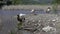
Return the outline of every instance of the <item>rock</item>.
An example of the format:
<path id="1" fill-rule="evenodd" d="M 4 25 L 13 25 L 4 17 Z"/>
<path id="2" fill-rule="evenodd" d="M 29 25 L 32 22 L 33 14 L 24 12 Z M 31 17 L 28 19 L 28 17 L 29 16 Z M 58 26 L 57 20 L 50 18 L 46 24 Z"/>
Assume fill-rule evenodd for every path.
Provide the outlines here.
<path id="1" fill-rule="evenodd" d="M 58 19 L 56 19 L 56 15 L 54 15 L 52 14 L 51 16 L 49 13 L 47 16 L 46 14 L 30 15 L 30 14 L 24 16 L 26 19 L 25 19 L 25 22 L 24 21 L 22 26 L 23 26 L 23 29 L 25 29 L 25 30 L 30 30 L 31 31 L 31 30 L 34 31 L 35 30 L 36 33 L 40 32 L 40 33 L 44 31 L 47 32 L 47 33 L 51 31 L 52 32 L 52 31 L 56 31 L 56 28 L 54 28 L 56 25 L 57 22 L 56 21 L 60 19 L 57 17 Z M 44 30 L 42 31 L 42 30 Z M 49 26 L 48 26 L 49 25 Z M 35 29 L 36 29 L 36 30 Z"/>
<path id="2" fill-rule="evenodd" d="M 51 31 L 51 30 L 56 31 L 56 28 L 50 27 L 51 26 L 47 26 L 41 29 L 46 32 Z"/>
<path id="3" fill-rule="evenodd" d="M 51 20 L 54 22 L 57 20 L 55 19 Z"/>

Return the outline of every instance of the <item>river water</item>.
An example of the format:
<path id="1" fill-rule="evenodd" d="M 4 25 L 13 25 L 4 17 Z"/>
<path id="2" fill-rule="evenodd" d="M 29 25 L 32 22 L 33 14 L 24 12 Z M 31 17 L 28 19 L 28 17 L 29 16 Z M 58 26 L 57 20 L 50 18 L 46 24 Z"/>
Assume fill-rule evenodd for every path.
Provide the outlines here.
<path id="1" fill-rule="evenodd" d="M 0 10 L 0 14 L 3 15 L 16 15 L 21 13 L 30 14 L 30 11 L 28 10 Z M 42 11 L 37 11 L 34 13 L 40 14 L 45 13 L 44 10 L 40 10 Z"/>

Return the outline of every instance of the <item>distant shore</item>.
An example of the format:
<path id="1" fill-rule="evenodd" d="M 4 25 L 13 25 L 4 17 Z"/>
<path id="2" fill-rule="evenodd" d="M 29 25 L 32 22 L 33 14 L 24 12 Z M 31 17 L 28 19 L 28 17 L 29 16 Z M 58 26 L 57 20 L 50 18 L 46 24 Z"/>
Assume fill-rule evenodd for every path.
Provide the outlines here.
<path id="1" fill-rule="evenodd" d="M 51 7 L 52 10 L 52 5 L 9 5 L 11 6 L 6 6 L 2 7 L 2 10 L 33 10 L 31 9 L 39 10 L 43 10 L 41 9 L 45 10 L 49 7 Z M 60 4 L 58 7 L 58 10 L 60 10 Z"/>

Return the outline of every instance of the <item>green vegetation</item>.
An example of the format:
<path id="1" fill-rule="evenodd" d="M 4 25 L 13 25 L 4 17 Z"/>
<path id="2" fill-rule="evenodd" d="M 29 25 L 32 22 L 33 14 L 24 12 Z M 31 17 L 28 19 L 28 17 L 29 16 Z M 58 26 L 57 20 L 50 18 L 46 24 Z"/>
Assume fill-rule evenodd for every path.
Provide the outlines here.
<path id="1" fill-rule="evenodd" d="M 32 0 L 13 0 L 13 3 L 14 5 L 19 4 L 25 5 L 30 4 L 38 4 L 40 3 Z"/>
<path id="2" fill-rule="evenodd" d="M 50 3 L 51 5 L 51 1 L 43 0 L 12 0 L 13 4 L 16 5 L 20 4 L 23 5 L 41 5 L 44 4 L 42 5 L 49 4 Z"/>
<path id="3" fill-rule="evenodd" d="M 11 30 L 11 34 L 14 34 L 13 30 L 12 32 Z"/>
<path id="4" fill-rule="evenodd" d="M 52 3 L 54 4 L 58 3 L 56 4 L 60 4 L 60 0 L 53 0 Z"/>
<path id="5" fill-rule="evenodd" d="M 57 14 L 55 13 L 57 13 L 56 9 L 57 10 L 59 3 L 60 5 L 60 0 L 54 0 L 52 1 L 53 5 L 52 7 L 53 9 L 53 13 Z"/>
<path id="6" fill-rule="evenodd" d="M 22 24 L 24 23 L 21 22 L 17 24 L 18 30 L 22 28 Z"/>
<path id="7" fill-rule="evenodd" d="M 34 5 L 39 4 L 46 4 L 50 3 L 51 4 L 55 4 L 56 3 L 60 4 L 60 0 L 55 0 L 49 1 L 45 0 L 47 1 L 44 0 L 40 1 L 41 0 L 37 1 L 39 0 L 34 1 L 36 0 L 12 0 L 12 3 L 15 5 L 21 4 L 24 5 L 29 5 L 36 4 Z M 49 2 L 47 3 L 45 2 Z"/>

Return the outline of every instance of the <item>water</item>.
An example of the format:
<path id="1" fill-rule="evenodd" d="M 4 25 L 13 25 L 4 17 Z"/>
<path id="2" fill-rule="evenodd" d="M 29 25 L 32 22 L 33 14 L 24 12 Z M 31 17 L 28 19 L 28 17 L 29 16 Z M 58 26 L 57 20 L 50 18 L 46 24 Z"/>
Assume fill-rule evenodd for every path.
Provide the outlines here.
<path id="1" fill-rule="evenodd" d="M 0 14 L 3 15 L 16 15 L 21 13 L 30 14 L 30 11 L 28 10 L 0 10 Z M 42 11 L 37 11 L 34 13 L 40 14 L 45 13 L 44 10 L 40 10 Z"/>

